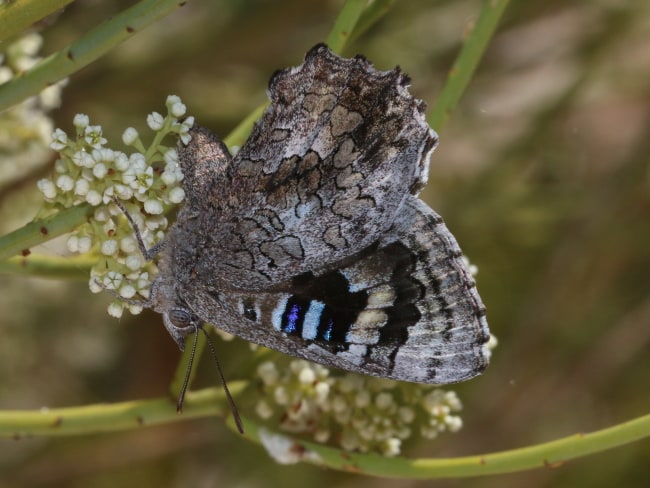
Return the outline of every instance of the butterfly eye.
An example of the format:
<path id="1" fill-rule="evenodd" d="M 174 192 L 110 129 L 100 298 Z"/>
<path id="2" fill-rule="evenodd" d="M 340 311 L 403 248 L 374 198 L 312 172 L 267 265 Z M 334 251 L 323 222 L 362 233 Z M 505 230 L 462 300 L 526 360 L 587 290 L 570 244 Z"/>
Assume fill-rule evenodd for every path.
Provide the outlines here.
<path id="1" fill-rule="evenodd" d="M 187 310 L 179 308 L 173 308 L 168 311 L 170 322 L 176 327 L 182 329 L 190 327 L 193 327 L 193 323 L 192 316 Z"/>

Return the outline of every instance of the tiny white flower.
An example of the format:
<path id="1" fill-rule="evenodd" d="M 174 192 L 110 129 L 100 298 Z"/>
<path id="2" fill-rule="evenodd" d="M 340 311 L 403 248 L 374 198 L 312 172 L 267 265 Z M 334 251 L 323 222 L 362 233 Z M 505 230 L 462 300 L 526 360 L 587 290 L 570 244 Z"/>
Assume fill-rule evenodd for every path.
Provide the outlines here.
<path id="1" fill-rule="evenodd" d="M 157 131 L 161 129 L 164 123 L 164 119 L 162 115 L 156 112 L 152 112 L 152 113 L 148 115 L 146 121 L 151 130 Z"/>
<path id="2" fill-rule="evenodd" d="M 89 125 L 89 118 L 87 115 L 78 113 L 80 114 L 75 115 L 73 120 L 73 124 L 77 129 L 79 133 L 82 133 L 85 128 Z"/>
<path id="3" fill-rule="evenodd" d="M 65 174 L 58 177 L 56 182 L 56 186 L 62 190 L 65 191 L 69 191 L 73 189 L 75 184 L 74 180 L 69 176 L 69 175 Z"/>
<path id="4" fill-rule="evenodd" d="M 60 82 L 56 84 L 47 87 L 40 92 L 38 96 L 40 104 L 44 110 L 49 110 L 57 108 L 61 105 L 61 88 L 65 85 Z"/>
<path id="5" fill-rule="evenodd" d="M 122 172 L 126 170 L 130 165 L 130 161 L 128 156 L 124 153 L 118 151 L 115 156 L 115 166 L 118 171 Z"/>
<path id="6" fill-rule="evenodd" d="M 106 175 L 108 173 L 108 169 L 104 163 L 97 163 L 93 168 L 93 175 L 98 179 L 103 179 Z"/>
<path id="7" fill-rule="evenodd" d="M 72 160 L 74 164 L 80 167 L 88 168 L 92 168 L 95 164 L 95 160 L 90 154 L 82 150 L 77 152 L 72 156 Z"/>
<path id="8" fill-rule="evenodd" d="M 408 423 L 412 423 L 415 418 L 415 412 L 412 408 L 405 406 L 403 406 L 399 408 L 398 413 L 399 417 L 403 422 Z"/>
<path id="9" fill-rule="evenodd" d="M 187 145 L 191 140 L 191 136 L 189 133 L 189 129 L 193 126 L 194 122 L 194 117 L 190 116 L 185 119 L 182 123 L 179 131 L 179 135 L 183 144 Z"/>
<path id="10" fill-rule="evenodd" d="M 171 165 L 175 168 L 178 167 L 178 154 L 176 150 L 177 149 L 171 148 L 164 153 L 163 158 L 166 165 L 166 168 Z"/>
<path id="11" fill-rule="evenodd" d="M 177 204 L 183 201 L 185 197 L 185 193 L 182 187 L 173 187 L 169 192 L 168 198 L 171 203 Z"/>
<path id="12" fill-rule="evenodd" d="M 67 239 L 66 244 L 67 250 L 73 253 L 77 253 L 78 251 L 78 247 L 79 237 L 75 235 L 72 235 Z"/>
<path id="13" fill-rule="evenodd" d="M 147 165 L 143 155 L 138 153 L 133 153 L 129 159 L 130 165 L 124 172 L 122 176 L 122 181 L 141 194 L 148 190 L 153 183 L 153 168 Z"/>
<path id="14" fill-rule="evenodd" d="M 393 399 L 392 395 L 386 392 L 380 392 L 375 399 L 375 405 L 380 409 L 386 409 L 390 407 L 393 403 Z"/>
<path id="15" fill-rule="evenodd" d="M 105 207 L 100 207 L 95 210 L 94 215 L 94 219 L 99 222 L 104 222 L 111 218 L 111 215 L 109 209 Z"/>
<path id="16" fill-rule="evenodd" d="M 144 202 L 144 210 L 149 214 L 154 215 L 158 215 L 162 213 L 164 209 L 162 204 L 159 200 L 149 199 Z"/>
<path id="17" fill-rule="evenodd" d="M 394 438 L 389 438 L 385 443 L 383 447 L 383 455 L 387 457 L 393 457 L 399 455 L 401 450 L 401 443 L 400 439 Z"/>
<path id="18" fill-rule="evenodd" d="M 88 145 L 96 149 L 100 147 L 108 141 L 102 137 L 102 130 L 101 126 L 97 125 L 95 126 L 87 126 L 84 130 L 84 138 Z"/>
<path id="19" fill-rule="evenodd" d="M 134 297 L 136 293 L 136 289 L 131 285 L 129 284 L 125 284 L 120 288 L 119 293 L 120 296 L 129 299 Z"/>
<path id="20" fill-rule="evenodd" d="M 104 291 L 103 287 L 98 284 L 96 276 L 91 276 L 90 280 L 89 281 L 89 288 L 92 294 L 93 293 L 99 293 L 102 291 Z"/>
<path id="21" fill-rule="evenodd" d="M 322 382 L 318 382 L 315 386 L 315 390 L 316 396 L 318 401 L 322 402 L 326 400 L 329 394 L 330 389 L 330 385 L 328 383 L 324 382 L 320 381 Z"/>
<path id="22" fill-rule="evenodd" d="M 263 381 L 265 385 L 270 386 L 277 382 L 279 375 L 274 363 L 267 361 L 260 364 L 257 369 L 257 373 Z"/>
<path id="23" fill-rule="evenodd" d="M 111 256 L 115 254 L 118 250 L 118 242 L 113 239 L 109 239 L 105 241 L 104 241 L 101 246 L 101 253 L 106 256 Z"/>
<path id="24" fill-rule="evenodd" d="M 141 313 L 143 309 L 143 306 L 134 304 L 129 304 L 128 306 L 129 312 L 133 315 L 137 315 Z"/>
<path id="25" fill-rule="evenodd" d="M 445 420 L 446 425 L 450 432 L 455 432 L 459 431 L 462 427 L 463 423 L 461 418 L 457 416 L 448 416 Z"/>
<path id="26" fill-rule="evenodd" d="M 0 84 L 2 84 L 8 81 L 13 77 L 13 73 L 11 69 L 5 66 L 0 66 Z"/>
<path id="27" fill-rule="evenodd" d="M 166 102 L 165 103 L 167 107 L 170 107 L 177 103 L 181 103 L 181 100 L 179 96 L 175 95 L 170 95 L 166 98 Z"/>
<path id="28" fill-rule="evenodd" d="M 103 278 L 103 284 L 105 288 L 112 290 L 117 290 L 121 284 L 124 276 L 120 273 L 113 271 L 109 271 Z"/>
<path id="29" fill-rule="evenodd" d="M 359 408 L 365 408 L 370 405 L 371 401 L 371 397 L 370 393 L 366 390 L 360 390 L 354 397 L 355 406 Z"/>
<path id="30" fill-rule="evenodd" d="M 95 157 L 98 162 L 113 162 L 116 156 L 115 151 L 109 148 L 101 148 L 99 149 L 93 150 L 93 157 Z M 94 156 L 96 152 L 99 156 Z"/>
<path id="31" fill-rule="evenodd" d="M 110 304 L 109 305 L 107 310 L 109 315 L 115 318 L 119 318 L 121 317 L 123 313 L 123 309 L 124 305 L 120 302 L 119 301 L 115 301 Z"/>
<path id="32" fill-rule="evenodd" d="M 122 136 L 122 140 L 125 145 L 129 146 L 131 145 L 138 139 L 139 135 L 136 129 L 132 127 L 128 127 L 124 132 Z"/>
<path id="33" fill-rule="evenodd" d="M 95 207 L 101 203 L 102 203 L 102 197 L 100 193 L 96 190 L 89 190 L 86 194 L 86 201 Z"/>
<path id="34" fill-rule="evenodd" d="M 285 405 L 289 402 L 289 397 L 287 392 L 284 386 L 279 386 L 275 388 L 274 393 L 274 398 L 275 402 L 279 405 Z"/>
<path id="35" fill-rule="evenodd" d="M 15 45 L 25 56 L 29 56 L 34 57 L 38 52 L 43 44 L 43 40 L 40 34 L 34 32 L 23 36 L 17 41 Z"/>
<path id="36" fill-rule="evenodd" d="M 169 111 L 171 115 L 177 118 L 179 118 L 186 114 L 186 106 L 182 103 L 179 101 L 170 106 Z"/>
<path id="37" fill-rule="evenodd" d="M 48 199 L 53 199 L 56 197 L 57 193 L 56 187 L 52 181 L 48 179 L 42 179 L 37 182 L 37 186 L 39 190 L 43 193 L 44 197 Z"/>
<path id="38" fill-rule="evenodd" d="M 145 219 L 145 226 L 148 230 L 153 231 L 162 228 L 166 228 L 167 223 L 167 219 L 162 215 L 158 214 L 159 215 L 153 214 L 155 215 L 150 216 Z M 158 235 L 157 233 L 156 238 L 164 237 L 164 235 Z M 157 200 L 153 200 L 159 203 L 161 203 Z"/>
<path id="39" fill-rule="evenodd" d="M 330 437 L 330 432 L 326 430 L 318 430 L 314 432 L 313 436 L 315 441 L 320 443 L 324 443 L 328 441 Z"/>
<path id="40" fill-rule="evenodd" d="M 83 254 L 89 252 L 92 246 L 92 239 L 87 236 L 83 236 L 79 238 L 78 243 L 78 252 Z"/>
<path id="41" fill-rule="evenodd" d="M 124 253 L 131 254 L 138 251 L 138 246 L 135 238 L 131 236 L 126 236 L 120 240 L 120 248 Z"/>
<path id="42" fill-rule="evenodd" d="M 315 375 L 313 370 L 308 366 L 307 366 L 301 370 L 298 377 L 300 383 L 305 384 L 311 384 L 316 380 Z"/>
<path id="43" fill-rule="evenodd" d="M 56 159 L 54 168 L 56 173 L 60 174 L 69 173 L 69 170 L 68 165 L 66 161 L 62 159 Z"/>
<path id="44" fill-rule="evenodd" d="M 75 193 L 76 195 L 81 196 L 86 196 L 90 189 L 90 185 L 88 181 L 82 178 L 83 179 L 78 179 L 75 183 L 75 188 L 74 186 Z"/>
<path id="45" fill-rule="evenodd" d="M 160 176 L 161 180 L 165 185 L 170 186 L 176 183 L 177 181 L 176 176 L 176 172 L 174 171 L 169 171 L 165 170 Z"/>
<path id="46" fill-rule="evenodd" d="M 265 419 L 265 420 L 270 418 L 273 414 L 273 410 L 270 405 L 266 402 L 262 400 L 257 403 L 256 408 L 256 412 L 260 418 Z"/>
<path id="47" fill-rule="evenodd" d="M 117 197 L 122 200 L 126 201 L 131 199 L 133 195 L 133 190 L 128 186 L 126 186 L 121 184 L 118 184 L 114 185 L 114 192 Z"/>
<path id="48" fill-rule="evenodd" d="M 56 128 L 52 135 L 52 141 L 49 146 L 56 151 L 60 151 L 67 147 L 68 142 L 68 138 L 66 133 L 62 129 Z"/>
<path id="49" fill-rule="evenodd" d="M 134 271 L 140 269 L 142 266 L 142 258 L 139 256 L 134 254 L 130 254 L 126 259 L 125 263 L 127 267 L 129 269 Z M 139 290 L 142 287 L 138 286 Z"/>

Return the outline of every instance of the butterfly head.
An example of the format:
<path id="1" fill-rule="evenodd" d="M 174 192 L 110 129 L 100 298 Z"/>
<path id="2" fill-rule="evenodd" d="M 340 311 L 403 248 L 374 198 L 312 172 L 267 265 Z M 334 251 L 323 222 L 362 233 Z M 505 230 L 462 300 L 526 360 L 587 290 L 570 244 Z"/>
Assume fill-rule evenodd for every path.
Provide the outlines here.
<path id="1" fill-rule="evenodd" d="M 175 306 L 163 312 L 163 321 L 166 328 L 181 350 L 182 352 L 185 347 L 185 337 L 193 333 L 197 333 L 201 325 L 200 319 L 188 309 L 183 307 Z"/>

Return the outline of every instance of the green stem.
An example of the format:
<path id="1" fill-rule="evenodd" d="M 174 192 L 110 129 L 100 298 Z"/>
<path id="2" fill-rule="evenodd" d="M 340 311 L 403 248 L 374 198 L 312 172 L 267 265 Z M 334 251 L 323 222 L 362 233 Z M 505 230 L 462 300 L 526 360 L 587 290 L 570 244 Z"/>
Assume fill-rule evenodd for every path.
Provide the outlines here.
<path id="1" fill-rule="evenodd" d="M 350 36 L 350 40 L 355 40 L 381 19 L 393 6 L 396 0 L 375 0 L 364 10 L 356 25 L 352 36 Z"/>
<path id="2" fill-rule="evenodd" d="M 0 262 L 14 255 L 26 252 L 32 247 L 47 241 L 53 238 L 71 231 L 86 222 L 88 217 L 92 215 L 94 209 L 89 205 L 80 205 L 59 211 L 54 215 L 41 220 L 34 221 L 10 233 L 0 237 Z"/>
<path id="3" fill-rule="evenodd" d="M 132 401 L 113 404 L 101 404 L 79 407 L 26 411 L 0 411 L 0 437 L 16 439 L 27 436 L 58 436 L 87 434 L 101 432 L 112 432 L 187 420 L 203 417 L 211 417 L 215 415 L 228 415 L 230 411 L 228 403 L 221 388 L 209 388 L 202 390 L 188 393 L 182 415 L 177 414 L 174 400 L 166 398 Z M 245 382 L 231 382 L 229 386 L 233 395 L 240 393 L 245 386 Z"/>
<path id="4" fill-rule="evenodd" d="M 587 434 L 577 434 L 549 442 L 511 450 L 472 456 L 451 458 L 432 458 L 410 459 L 402 457 L 389 458 L 372 454 L 344 453 L 340 450 L 312 443 L 290 439 L 291 452 L 300 453 L 304 461 L 339 470 L 374 476 L 413 479 L 455 478 L 501 474 L 539 468 L 551 468 L 559 466 L 570 460 L 634 442 L 650 436 L 650 414 L 626 422 Z M 260 442 L 260 434 L 264 435 L 260 428 L 249 421 L 244 424 L 248 438 Z"/>
<path id="5" fill-rule="evenodd" d="M 447 79 L 437 101 L 430 112 L 427 119 L 432 128 L 439 132 L 443 129 L 450 115 L 456 107 L 481 59 L 481 58 L 491 39 L 501 17 L 508 4 L 508 0 L 484 0 L 480 14 L 467 39 L 461 51 L 448 74 Z"/>
<path id="6" fill-rule="evenodd" d="M 56 11 L 63 8 L 74 0 L 20 0 L 6 2 L 0 6 L 0 46 L 6 41 L 21 33 L 35 23 Z"/>
<path id="7" fill-rule="evenodd" d="M 366 7 L 367 0 L 347 0 L 344 5 L 339 14 L 331 31 L 327 37 L 326 42 L 329 47 L 336 53 L 340 54 L 343 50 L 353 32 L 358 21 Z"/>
<path id="8" fill-rule="evenodd" d="M 69 46 L 41 61 L 31 69 L 0 86 L 0 111 L 4 110 L 11 106 L 39 93 L 45 88 L 72 74 L 100 57 L 119 44 L 158 19 L 168 14 L 184 3 L 177 0 L 143 0 L 92 30 Z"/>
<path id="9" fill-rule="evenodd" d="M 0 262 L 0 273 L 16 274 L 20 275 L 25 274 L 42 277 L 62 279 L 79 279 L 88 280 L 90 269 L 97 261 L 97 257 L 91 254 L 87 254 L 71 257 L 65 257 L 36 254 L 31 254 L 25 257 L 15 256 L 5 261 Z"/>

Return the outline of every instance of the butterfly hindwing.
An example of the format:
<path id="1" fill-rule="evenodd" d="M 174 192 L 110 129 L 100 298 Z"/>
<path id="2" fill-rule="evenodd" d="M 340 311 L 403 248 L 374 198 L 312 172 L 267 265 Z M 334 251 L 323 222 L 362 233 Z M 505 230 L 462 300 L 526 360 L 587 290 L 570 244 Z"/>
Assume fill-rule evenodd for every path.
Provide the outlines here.
<path id="1" fill-rule="evenodd" d="M 437 215 L 420 200 L 410 197 L 401 209 L 399 219 L 380 240 L 336 266 L 298 275 L 272 292 L 223 292 L 218 290 L 195 297 L 219 319 L 216 326 L 250 341 L 287 353 L 343 369 L 406 381 L 442 384 L 462 381 L 480 373 L 488 363 L 485 343 L 489 337 L 483 306 L 474 289 L 474 282 L 462 261 L 456 242 Z"/>

